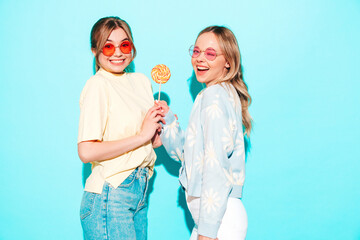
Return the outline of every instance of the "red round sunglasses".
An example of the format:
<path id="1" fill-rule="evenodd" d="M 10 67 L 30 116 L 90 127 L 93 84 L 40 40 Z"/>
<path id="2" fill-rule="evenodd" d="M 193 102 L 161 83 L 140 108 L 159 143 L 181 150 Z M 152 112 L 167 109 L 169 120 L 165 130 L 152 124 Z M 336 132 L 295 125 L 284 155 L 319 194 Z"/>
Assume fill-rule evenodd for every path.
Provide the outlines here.
<path id="1" fill-rule="evenodd" d="M 128 54 L 131 53 L 132 49 L 132 45 L 131 45 L 130 41 L 126 40 L 122 42 L 121 42 L 119 46 L 115 46 L 114 44 L 110 43 L 106 43 L 102 50 L 102 53 L 106 56 L 110 57 L 111 56 L 115 53 L 117 47 L 119 47 L 120 51 L 124 54 Z"/>

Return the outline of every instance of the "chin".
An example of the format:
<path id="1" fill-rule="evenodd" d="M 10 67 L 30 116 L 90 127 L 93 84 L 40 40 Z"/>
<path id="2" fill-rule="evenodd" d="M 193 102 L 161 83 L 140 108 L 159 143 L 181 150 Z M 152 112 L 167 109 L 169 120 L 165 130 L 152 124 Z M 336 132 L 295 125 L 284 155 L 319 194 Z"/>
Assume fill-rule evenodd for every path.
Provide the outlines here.
<path id="1" fill-rule="evenodd" d="M 202 83 L 206 81 L 206 78 L 205 80 L 203 76 L 199 76 L 195 74 L 196 76 L 197 81 Z"/>
<path id="2" fill-rule="evenodd" d="M 198 82 L 206 84 L 208 82 L 210 81 L 206 79 L 199 77 L 201 78 L 197 77 L 197 80 Z"/>
<path id="3" fill-rule="evenodd" d="M 124 69 L 123 67 L 117 68 L 111 67 L 113 68 L 108 68 L 108 71 L 112 73 L 117 74 L 123 73 L 126 67 Z"/>

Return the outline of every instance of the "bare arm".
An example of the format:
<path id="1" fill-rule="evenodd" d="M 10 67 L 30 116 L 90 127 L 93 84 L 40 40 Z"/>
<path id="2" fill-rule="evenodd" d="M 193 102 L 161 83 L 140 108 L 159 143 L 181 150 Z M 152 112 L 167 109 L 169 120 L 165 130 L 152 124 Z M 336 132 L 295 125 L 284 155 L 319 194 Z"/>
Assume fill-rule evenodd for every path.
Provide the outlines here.
<path id="1" fill-rule="evenodd" d="M 136 135 L 131 137 L 115 141 L 86 141 L 78 143 L 78 153 L 80 158 L 82 162 L 87 163 L 95 161 L 100 161 L 114 158 L 121 155 L 142 145 L 146 142 L 140 135 Z"/>
<path id="2" fill-rule="evenodd" d="M 95 140 L 91 141 L 85 141 L 78 143 L 78 153 L 80 158 L 82 162 L 86 163 L 96 161 L 100 161 L 114 158 L 119 156 L 127 152 L 135 149 L 143 145 L 148 142 L 154 137 L 155 133 L 161 129 L 160 121 L 165 123 L 162 117 L 165 115 L 161 112 L 161 107 L 156 105 L 150 108 L 144 119 L 140 133 L 134 136 L 114 141 L 99 141 Z"/>

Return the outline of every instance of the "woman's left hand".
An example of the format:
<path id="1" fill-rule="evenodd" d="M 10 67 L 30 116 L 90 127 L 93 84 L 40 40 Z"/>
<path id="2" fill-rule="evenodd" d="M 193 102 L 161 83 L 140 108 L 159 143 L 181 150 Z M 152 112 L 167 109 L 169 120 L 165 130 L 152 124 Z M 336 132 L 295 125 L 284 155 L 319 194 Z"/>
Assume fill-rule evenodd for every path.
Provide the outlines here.
<path id="1" fill-rule="evenodd" d="M 211 238 L 201 235 L 199 235 L 198 238 L 198 240 L 218 240 L 218 238 L 215 239 Z"/>

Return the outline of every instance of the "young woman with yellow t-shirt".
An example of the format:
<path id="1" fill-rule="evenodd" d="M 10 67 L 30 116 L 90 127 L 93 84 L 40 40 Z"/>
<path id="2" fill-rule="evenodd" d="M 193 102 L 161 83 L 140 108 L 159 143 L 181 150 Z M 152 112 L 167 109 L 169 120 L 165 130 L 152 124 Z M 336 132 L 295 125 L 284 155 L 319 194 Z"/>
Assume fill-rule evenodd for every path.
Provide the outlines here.
<path id="1" fill-rule="evenodd" d="M 151 83 L 145 75 L 138 73 L 125 73 L 125 69 L 137 55 L 129 25 L 123 20 L 117 17 L 106 17 L 97 21 L 91 30 L 91 48 L 96 60 L 96 74 L 88 80 L 81 94 L 80 101 L 80 117 L 78 141 L 78 151 L 80 159 L 85 163 L 92 163 L 92 172 L 86 182 L 80 213 L 85 239 L 147 239 L 147 212 L 146 195 L 149 178 L 151 177 L 156 156 L 153 149 L 161 145 L 159 134 L 161 127 L 160 122 L 164 123 L 161 107 L 154 104 Z"/>

